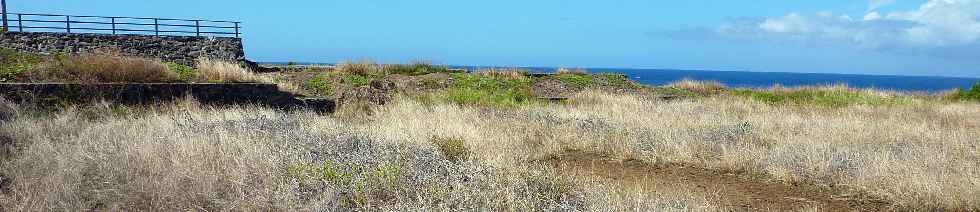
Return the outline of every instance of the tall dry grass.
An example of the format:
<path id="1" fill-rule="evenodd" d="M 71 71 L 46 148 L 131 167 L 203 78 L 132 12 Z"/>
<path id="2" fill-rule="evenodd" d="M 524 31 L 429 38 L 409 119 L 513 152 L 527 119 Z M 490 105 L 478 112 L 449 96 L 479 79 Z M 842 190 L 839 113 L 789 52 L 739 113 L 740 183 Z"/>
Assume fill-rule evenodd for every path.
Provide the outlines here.
<path id="1" fill-rule="evenodd" d="M 208 82 L 252 82 L 273 83 L 270 78 L 258 76 L 252 71 L 240 64 L 221 60 L 217 60 L 203 57 L 197 59 L 195 64 L 198 76 L 200 80 Z"/>
<path id="2" fill-rule="evenodd" d="M 0 175 L 12 183 L 0 195 L 0 206 L 7 210 L 169 209 L 176 210 L 338 210 L 342 209 L 405 210 L 726 210 L 706 194 L 693 194 L 683 190 L 652 190 L 634 189 L 585 176 L 569 175 L 540 162 L 571 149 L 657 164 L 685 164 L 698 167 L 754 173 L 787 183 L 800 182 L 826 185 L 880 197 L 905 210 L 977 210 L 980 205 L 980 146 L 980 107 L 974 103 L 924 103 L 876 106 L 858 105 L 839 108 L 800 106 L 778 106 L 731 96 L 662 101 L 624 95 L 588 92 L 574 96 L 569 104 L 498 109 L 418 102 L 405 98 L 371 110 L 373 115 L 340 119 L 303 112 L 289 113 L 263 108 L 201 108 L 192 104 L 142 115 L 112 117 L 93 121 L 80 118 L 79 112 L 70 109 L 48 117 L 18 115 L 0 125 L 0 137 L 8 137 L 16 151 L 9 160 L 0 162 Z M 432 139 L 455 138 L 452 147 Z M 450 152 L 466 151 L 466 157 L 450 158 Z"/>
<path id="3" fill-rule="evenodd" d="M 341 73 L 348 74 L 364 76 L 373 75 L 378 74 L 382 66 L 370 60 L 362 60 L 357 62 L 350 60 L 348 60 L 343 62 L 336 65 L 336 70 Z"/>
<path id="4" fill-rule="evenodd" d="M 708 95 L 715 94 L 722 92 L 726 87 L 725 85 L 717 81 L 701 81 L 686 78 L 669 84 L 666 86 L 670 87 L 687 90 L 693 92 L 704 95 Z"/>
<path id="5" fill-rule="evenodd" d="M 35 68 L 25 72 L 26 76 L 30 81 L 43 82 L 70 82 L 93 83 L 138 82 L 173 82 L 178 80 L 177 75 L 167 69 L 166 65 L 158 60 L 133 57 L 107 53 L 103 54 L 88 54 L 73 56 L 69 56 L 44 63 Z"/>

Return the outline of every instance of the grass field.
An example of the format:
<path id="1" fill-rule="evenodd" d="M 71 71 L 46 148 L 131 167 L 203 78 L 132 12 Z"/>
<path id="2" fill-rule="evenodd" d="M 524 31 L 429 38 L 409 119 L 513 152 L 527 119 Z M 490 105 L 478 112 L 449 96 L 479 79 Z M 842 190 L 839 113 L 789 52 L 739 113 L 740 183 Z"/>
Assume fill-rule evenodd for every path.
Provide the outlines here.
<path id="1" fill-rule="evenodd" d="M 600 211 L 647 210 L 660 211 L 865 211 L 980 210 L 980 87 L 934 94 L 908 93 L 833 86 L 757 89 L 728 88 L 719 83 L 684 80 L 665 87 L 643 87 L 614 74 L 589 74 L 583 70 L 565 70 L 553 76 L 535 78 L 519 70 L 460 73 L 429 64 L 381 65 L 366 62 L 341 64 L 335 69 L 288 70 L 296 77 L 259 75 L 232 63 L 202 59 L 193 67 L 131 57 L 96 55 L 44 59 L 4 52 L 4 79 L 109 82 L 175 81 L 180 82 L 277 82 L 283 88 L 327 96 L 366 90 L 387 99 L 383 102 L 353 100 L 341 103 L 335 114 L 280 110 L 257 106 L 206 106 L 192 99 L 147 105 L 120 105 L 104 101 L 55 107 L 0 100 L 0 211 L 77 210 L 413 210 Z M 558 103 L 538 100 L 536 95 L 569 94 L 555 89 L 577 90 Z M 136 72 L 114 72 L 112 67 L 142 69 Z"/>
<path id="2" fill-rule="evenodd" d="M 575 96 L 568 104 L 534 105 L 502 108 L 441 103 L 421 103 L 409 98 L 398 98 L 391 104 L 373 107 L 373 114 L 343 118 L 304 112 L 286 112 L 257 107 L 204 107 L 190 100 L 151 107 L 123 107 L 104 104 L 71 107 L 55 112 L 31 112 L 29 107 L 5 102 L 3 113 L 9 118 L 0 125 L 0 140 L 4 141 L 0 203 L 7 210 L 171 209 L 178 210 L 221 210 L 349 209 L 588 210 L 724 210 L 735 208 L 724 192 L 681 186 L 645 186 L 658 179 L 619 180 L 588 172 L 574 171 L 575 163 L 554 162 L 584 152 L 609 161 L 631 161 L 642 166 L 667 168 L 678 166 L 742 176 L 752 183 L 783 185 L 809 185 L 818 194 L 877 202 L 875 210 L 976 210 L 980 204 L 980 156 L 980 108 L 977 103 L 918 101 L 898 105 L 859 104 L 841 107 L 814 105 L 778 105 L 739 96 L 717 96 L 669 101 L 645 99 L 627 95 L 587 92 Z M 752 209 L 830 210 L 839 207 L 827 202 L 801 200 L 788 205 L 755 205 Z"/>

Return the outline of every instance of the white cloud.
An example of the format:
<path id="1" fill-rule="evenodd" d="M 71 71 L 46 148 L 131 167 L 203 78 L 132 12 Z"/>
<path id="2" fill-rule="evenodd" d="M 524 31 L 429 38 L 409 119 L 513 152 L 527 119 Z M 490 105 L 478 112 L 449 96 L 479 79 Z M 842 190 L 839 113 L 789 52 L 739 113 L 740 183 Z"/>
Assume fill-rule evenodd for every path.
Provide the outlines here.
<path id="1" fill-rule="evenodd" d="M 870 0 L 868 11 L 869 12 L 876 10 L 884 6 L 891 4 L 895 2 L 895 0 Z"/>
<path id="2" fill-rule="evenodd" d="M 748 37 L 824 43 L 840 43 L 866 48 L 884 49 L 907 48 L 923 49 L 928 48 L 960 48 L 968 46 L 980 46 L 980 0 L 930 0 L 914 10 L 890 12 L 883 14 L 873 10 L 894 1 L 890 0 L 871 0 L 869 11 L 860 19 L 854 19 L 846 15 L 837 15 L 825 11 L 814 15 L 804 15 L 792 13 L 779 17 L 770 17 L 747 21 L 737 21 L 721 26 L 714 31 L 720 35 L 727 36 Z"/>

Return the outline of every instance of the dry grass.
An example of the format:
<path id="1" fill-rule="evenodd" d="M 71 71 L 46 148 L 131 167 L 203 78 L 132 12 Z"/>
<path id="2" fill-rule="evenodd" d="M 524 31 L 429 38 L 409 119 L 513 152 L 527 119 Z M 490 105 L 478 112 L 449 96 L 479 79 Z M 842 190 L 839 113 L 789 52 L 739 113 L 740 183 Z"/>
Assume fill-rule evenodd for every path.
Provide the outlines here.
<path id="1" fill-rule="evenodd" d="M 341 73 L 348 74 L 364 76 L 374 75 L 379 73 L 381 66 L 374 62 L 370 60 L 363 60 L 356 62 L 348 60 L 343 62 L 336 65 L 336 70 Z"/>
<path id="2" fill-rule="evenodd" d="M 201 108 L 191 103 L 136 115 L 112 116 L 97 120 L 83 119 L 78 108 L 43 117 L 20 114 L 0 125 L 0 139 L 7 136 L 17 151 L 0 165 L 0 175 L 11 184 L 0 195 L 0 206 L 5 210 L 87 210 L 91 209 L 148 210 L 337 210 L 354 208 L 378 210 L 726 210 L 708 195 L 667 188 L 634 189 L 584 175 L 571 175 L 539 162 L 571 149 L 660 164 L 686 164 L 698 167 L 756 173 L 778 181 L 832 185 L 881 197 L 906 210 L 980 210 L 980 107 L 974 103 L 919 102 L 914 104 L 876 106 L 860 105 L 838 108 L 772 105 L 732 96 L 691 99 L 665 102 L 630 96 L 588 92 L 575 96 L 570 104 L 498 109 L 417 102 L 401 97 L 389 105 L 372 108 L 370 116 L 352 117 L 358 122 L 305 112 L 289 113 L 263 108 Z M 453 138 L 449 148 L 432 138 Z M 466 152 L 466 157 L 451 158 L 446 152 Z"/>
<path id="3" fill-rule="evenodd" d="M 686 78 L 672 83 L 666 86 L 686 90 L 700 94 L 705 95 L 717 94 L 723 91 L 726 87 L 725 85 L 717 81 L 701 81 L 689 79 Z"/>
<path id="4" fill-rule="evenodd" d="M 124 56 L 117 54 L 87 54 L 85 55 L 71 56 L 62 58 L 42 64 L 35 68 L 25 72 L 26 76 L 30 81 L 45 82 L 71 82 L 94 83 L 133 82 L 173 82 L 178 80 L 176 74 L 168 70 L 166 65 L 158 60 L 140 58 Z"/>
<path id="5" fill-rule="evenodd" d="M 197 74 L 200 80 L 208 82 L 253 82 L 272 83 L 272 80 L 268 78 L 259 76 L 252 71 L 237 63 L 229 62 L 220 60 L 216 60 L 208 58 L 200 58 L 196 60 L 196 66 Z"/>

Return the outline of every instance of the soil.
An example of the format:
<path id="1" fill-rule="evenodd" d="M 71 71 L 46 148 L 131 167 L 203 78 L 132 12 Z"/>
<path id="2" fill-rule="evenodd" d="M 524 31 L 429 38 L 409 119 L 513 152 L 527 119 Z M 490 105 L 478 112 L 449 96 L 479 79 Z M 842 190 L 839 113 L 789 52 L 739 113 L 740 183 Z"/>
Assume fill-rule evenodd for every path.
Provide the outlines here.
<path id="1" fill-rule="evenodd" d="M 724 208 L 736 211 L 796 211 L 810 209 L 816 209 L 820 211 L 894 211 L 893 204 L 853 191 L 844 191 L 843 189 L 797 183 L 793 184 L 766 180 L 764 176 L 756 176 L 675 164 L 671 165 L 653 165 L 638 161 L 626 161 L 609 158 L 601 155 L 577 151 L 571 151 L 553 158 L 549 161 L 554 167 L 580 173 L 584 172 L 614 182 L 619 185 L 640 185 L 646 188 L 662 188 L 666 189 L 698 192 L 718 199 L 718 204 Z"/>

